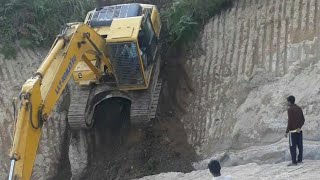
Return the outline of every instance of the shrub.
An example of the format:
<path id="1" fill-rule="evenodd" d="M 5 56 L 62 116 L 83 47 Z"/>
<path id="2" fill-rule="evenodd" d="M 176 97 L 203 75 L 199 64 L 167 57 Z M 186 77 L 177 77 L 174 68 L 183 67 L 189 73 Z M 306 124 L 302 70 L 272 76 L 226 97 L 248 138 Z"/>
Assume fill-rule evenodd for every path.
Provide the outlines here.
<path id="1" fill-rule="evenodd" d="M 167 41 L 169 48 L 174 48 L 172 47 L 178 48 L 183 46 L 195 38 L 196 38 L 202 26 L 212 17 L 218 13 L 224 8 L 230 7 L 232 0 L 174 0 L 173 6 L 172 6 L 163 13 L 164 16 L 163 21 L 167 26 L 167 31 L 165 37 Z"/>
<path id="2" fill-rule="evenodd" d="M 14 58 L 16 54 L 14 47 L 15 47 L 15 43 L 19 43 L 23 48 L 31 48 L 49 45 L 56 36 L 61 26 L 68 22 L 79 21 L 83 21 L 88 11 L 92 10 L 99 1 L 100 0 L 0 0 L 2 7 L 0 7 L 0 41 L 3 46 L 0 49 L 0 53 L 4 54 L 6 58 Z M 172 6 L 162 13 L 162 20 L 165 27 L 162 33 L 167 48 L 178 48 L 182 47 L 197 36 L 205 22 L 218 13 L 224 8 L 229 6 L 233 0 L 172 0 L 174 1 Z"/>
<path id="3" fill-rule="evenodd" d="M 95 5 L 95 0 L 0 0 L 2 7 L 0 7 L 0 41 L 3 46 L 1 52 L 8 52 L 4 55 L 8 58 L 15 54 L 14 47 L 15 42 L 19 42 L 20 45 L 25 48 L 31 48 L 43 45 L 45 45 L 53 40 L 59 31 L 60 27 L 66 22 L 79 21 L 83 21 L 88 11 L 93 9 Z"/>

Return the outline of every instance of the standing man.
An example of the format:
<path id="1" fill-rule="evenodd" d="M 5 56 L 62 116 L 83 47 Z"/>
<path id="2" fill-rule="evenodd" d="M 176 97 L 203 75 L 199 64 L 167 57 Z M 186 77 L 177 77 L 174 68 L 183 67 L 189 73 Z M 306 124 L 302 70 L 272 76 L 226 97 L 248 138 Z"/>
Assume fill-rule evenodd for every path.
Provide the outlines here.
<path id="1" fill-rule="evenodd" d="M 289 134 L 289 136 L 290 154 L 291 152 L 292 163 L 288 164 L 288 166 L 298 165 L 296 164 L 298 163 L 302 163 L 303 153 L 303 138 L 302 131 L 301 129 L 304 124 L 305 121 L 302 109 L 297 105 L 295 103 L 295 97 L 290 95 L 287 99 L 288 105 L 289 107 L 287 111 L 288 113 L 288 122 L 285 137 L 287 138 Z M 298 147 L 299 151 L 298 160 L 297 158 L 296 149 Z"/>

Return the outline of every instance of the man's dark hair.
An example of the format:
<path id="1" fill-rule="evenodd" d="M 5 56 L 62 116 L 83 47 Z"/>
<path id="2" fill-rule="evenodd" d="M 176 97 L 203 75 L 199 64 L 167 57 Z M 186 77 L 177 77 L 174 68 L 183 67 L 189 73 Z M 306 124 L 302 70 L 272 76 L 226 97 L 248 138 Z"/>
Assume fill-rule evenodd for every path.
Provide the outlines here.
<path id="1" fill-rule="evenodd" d="M 215 175 L 216 174 L 220 174 L 221 167 L 219 162 L 216 160 L 211 160 L 208 165 L 209 171 L 210 169 L 211 174 Z"/>
<path id="2" fill-rule="evenodd" d="M 292 104 L 296 103 L 295 102 L 295 97 L 293 96 L 289 96 L 288 98 L 287 96 L 287 101 L 291 103 Z"/>

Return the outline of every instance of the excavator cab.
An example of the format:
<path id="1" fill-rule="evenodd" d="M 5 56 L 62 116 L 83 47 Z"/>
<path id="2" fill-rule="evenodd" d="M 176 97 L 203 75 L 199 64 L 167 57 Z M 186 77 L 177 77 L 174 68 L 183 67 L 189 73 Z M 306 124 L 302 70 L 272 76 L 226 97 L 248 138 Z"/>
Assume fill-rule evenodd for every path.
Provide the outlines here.
<path id="1" fill-rule="evenodd" d="M 157 51 L 157 41 L 159 37 L 160 25 L 160 20 L 158 11 L 155 6 L 151 5 L 138 4 L 134 3 L 135 4 L 124 4 L 102 7 L 88 13 L 85 23 L 95 29 L 101 36 L 105 38 L 107 46 L 107 55 L 113 67 L 113 71 L 117 85 L 120 90 L 132 90 L 147 89 L 149 85 L 152 70 Z"/>
<path id="2" fill-rule="evenodd" d="M 157 38 L 153 30 L 150 20 L 149 16 L 144 17 L 140 16 L 132 18 L 128 19 L 120 19 L 114 20 L 111 26 L 111 30 L 109 35 L 107 38 L 107 46 L 110 59 L 113 65 L 114 72 L 116 77 L 117 83 L 120 89 L 126 90 L 131 89 L 147 89 L 148 87 L 152 69 L 152 63 L 155 57 L 156 52 L 157 48 L 156 49 Z"/>

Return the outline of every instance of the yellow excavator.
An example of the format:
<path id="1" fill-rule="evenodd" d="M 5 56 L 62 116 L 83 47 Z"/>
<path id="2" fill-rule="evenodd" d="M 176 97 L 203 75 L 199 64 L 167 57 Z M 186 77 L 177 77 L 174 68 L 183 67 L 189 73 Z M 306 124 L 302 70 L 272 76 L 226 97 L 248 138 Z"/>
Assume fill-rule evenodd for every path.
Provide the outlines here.
<path id="1" fill-rule="evenodd" d="M 105 118 L 114 121 L 129 121 L 133 123 L 142 123 L 155 117 L 162 81 L 158 79 L 160 62 L 158 41 L 161 28 L 160 15 L 155 5 L 132 3 L 101 7 L 88 12 L 84 23 L 68 23 L 61 31 L 54 42 L 48 54 L 32 78 L 28 79 L 22 87 L 19 97 L 19 106 L 15 120 L 14 140 L 10 154 L 11 163 L 9 175 L 9 179 L 20 179 L 27 180 L 31 178 L 43 125 L 47 121 L 49 116 L 70 79 L 73 75 L 73 80 L 77 86 L 71 90 L 71 101 L 68 113 L 68 123 L 72 129 L 91 129 L 97 120 L 95 109 L 105 101 L 116 106 L 105 109 L 107 113 Z"/>

